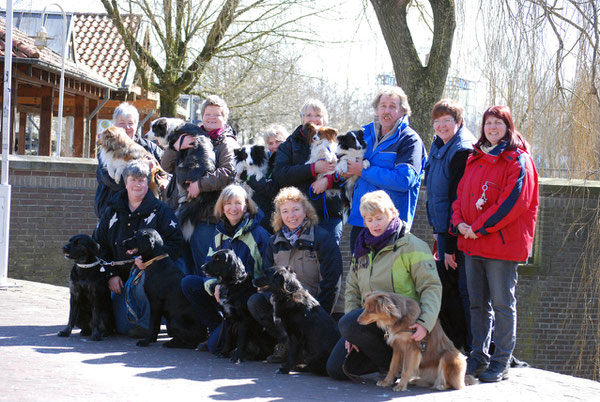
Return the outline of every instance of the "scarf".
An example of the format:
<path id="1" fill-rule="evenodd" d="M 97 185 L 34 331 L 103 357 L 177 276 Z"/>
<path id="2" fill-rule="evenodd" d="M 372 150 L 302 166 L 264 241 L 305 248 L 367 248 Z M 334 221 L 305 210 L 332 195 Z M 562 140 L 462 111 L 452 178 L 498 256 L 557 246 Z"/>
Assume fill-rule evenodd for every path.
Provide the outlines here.
<path id="1" fill-rule="evenodd" d="M 200 127 L 206 132 L 208 137 L 212 140 L 214 141 L 218 139 L 223 131 L 224 131 L 224 128 L 214 129 L 216 130 L 208 131 L 204 126 Z"/>
<path id="2" fill-rule="evenodd" d="M 305 228 L 306 227 L 308 226 L 308 222 L 306 218 L 305 218 L 303 222 L 295 229 L 293 231 L 289 229 L 286 225 L 283 225 L 281 231 L 286 240 L 293 246 L 297 241 Z"/>
<path id="3" fill-rule="evenodd" d="M 356 241 L 354 251 L 354 257 L 357 259 L 367 254 L 372 250 L 376 253 L 378 252 L 389 243 L 391 237 L 394 236 L 400 224 L 400 219 L 397 217 L 391 220 L 385 232 L 378 236 L 373 236 L 366 226 L 359 234 Z"/>

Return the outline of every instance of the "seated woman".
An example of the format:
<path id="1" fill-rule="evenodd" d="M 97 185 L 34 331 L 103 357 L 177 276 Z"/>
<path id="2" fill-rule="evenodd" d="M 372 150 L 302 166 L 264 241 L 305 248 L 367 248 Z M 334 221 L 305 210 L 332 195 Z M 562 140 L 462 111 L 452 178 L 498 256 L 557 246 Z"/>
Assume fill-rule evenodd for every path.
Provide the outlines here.
<path id="1" fill-rule="evenodd" d="M 223 249 L 232 249 L 242 261 L 248 274 L 253 277 L 262 275 L 263 269 L 263 255 L 265 255 L 270 235 L 260 224 L 264 214 L 249 197 L 245 189 L 238 184 L 231 184 L 223 189 L 214 207 L 214 214 L 218 220 L 211 245 L 208 251 L 207 261 L 210 261 L 211 256 L 216 252 Z M 181 281 L 182 291 L 198 312 L 203 322 L 208 328 L 211 335 L 206 345 L 211 352 L 216 352 L 220 330 L 216 330 L 222 319 L 218 302 L 219 294 L 215 279 L 196 275 L 188 275 Z"/>
<path id="2" fill-rule="evenodd" d="M 364 195 L 361 199 L 360 210 L 366 227 L 359 234 L 356 243 L 350 271 L 347 276 L 345 296 L 345 315 L 339 320 L 339 329 L 342 337 L 332 352 L 327 363 L 328 374 L 335 379 L 349 379 L 344 373 L 343 366 L 353 375 L 362 375 L 378 371 L 387 373 L 393 352 L 391 347 L 387 345 L 384 332 L 375 323 L 363 326 L 357 322 L 357 317 L 362 313 L 365 295 L 371 291 L 378 291 L 398 293 L 419 301 L 421 309 L 421 315 L 411 327 L 416 332 L 410 337 L 415 341 L 421 341 L 435 325 L 440 308 L 442 288 L 431 251 L 425 242 L 408 232 L 406 223 L 398 218 L 398 211 L 387 193 L 379 190 Z"/>
<path id="3" fill-rule="evenodd" d="M 126 261 L 132 258 L 121 244 L 123 240 L 133 236 L 138 229 L 151 228 L 157 230 L 163 239 L 165 250 L 174 261 L 178 258 L 183 244 L 183 236 L 174 213 L 166 204 L 155 198 L 152 192 L 148 191 L 148 185 L 150 178 L 150 170 L 147 164 L 134 160 L 125 168 L 123 175 L 126 189 L 118 193 L 112 198 L 101 217 L 93 236 L 100 246 L 100 258 L 109 261 Z M 118 333 L 142 336 L 149 327 L 150 314 L 148 301 L 143 288 L 145 267 L 140 256 L 132 262 L 106 267 L 109 287 L 112 293 L 113 308 Z M 134 314 L 128 313 L 126 293 L 130 296 L 129 307 L 136 306 Z"/>
<path id="4" fill-rule="evenodd" d="M 334 237 L 326 230 L 318 226 L 318 219 L 315 210 L 304 194 L 294 187 L 286 187 L 281 190 L 274 200 L 274 213 L 272 219 L 272 225 L 276 233 L 271 237 L 264 259 L 264 266 L 268 268 L 274 265 L 287 266 L 294 272 L 301 283 L 319 302 L 329 314 L 342 312 L 341 303 L 336 305 L 340 290 L 343 264 L 340 250 Z M 284 361 L 287 355 L 286 334 L 273 322 L 273 308 L 269 300 L 270 293 L 259 293 L 252 296 L 248 302 L 249 309 L 254 318 L 278 341 L 273 354 L 266 359 L 270 362 L 279 363 Z"/>

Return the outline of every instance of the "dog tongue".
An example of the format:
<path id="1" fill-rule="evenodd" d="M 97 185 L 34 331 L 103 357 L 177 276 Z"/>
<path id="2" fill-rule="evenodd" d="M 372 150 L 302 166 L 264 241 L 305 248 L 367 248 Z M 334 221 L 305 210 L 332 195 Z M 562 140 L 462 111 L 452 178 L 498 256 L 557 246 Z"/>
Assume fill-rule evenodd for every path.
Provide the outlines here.
<path id="1" fill-rule="evenodd" d="M 138 250 L 136 249 L 131 249 L 133 250 L 128 250 L 125 252 L 129 255 L 132 255 L 136 253 L 137 253 Z"/>

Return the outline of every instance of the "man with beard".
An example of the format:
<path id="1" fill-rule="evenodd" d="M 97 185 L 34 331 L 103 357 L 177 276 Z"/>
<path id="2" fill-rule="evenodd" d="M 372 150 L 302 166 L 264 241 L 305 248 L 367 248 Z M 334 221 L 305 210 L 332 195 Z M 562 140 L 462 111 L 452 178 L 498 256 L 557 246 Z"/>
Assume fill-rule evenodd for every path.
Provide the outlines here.
<path id="1" fill-rule="evenodd" d="M 409 116 L 411 111 L 406 94 L 400 87 L 387 86 L 381 89 L 373 102 L 376 117 L 373 122 L 362 127 L 367 148 L 363 157 L 369 161 L 369 166 L 365 169 L 363 165 L 363 159 L 348 163 L 348 171 L 344 178 L 354 175 L 358 176 L 353 195 L 352 207 L 348 221 L 353 226 L 351 234 L 351 249 L 353 250 L 358 233 L 364 228 L 364 222 L 359 210 L 361 198 L 364 194 L 378 190 L 383 190 L 389 195 L 399 212 L 399 218 L 407 223 L 410 229 L 415 213 L 423 171 L 427 156 L 424 145 L 420 137 L 409 125 Z"/>

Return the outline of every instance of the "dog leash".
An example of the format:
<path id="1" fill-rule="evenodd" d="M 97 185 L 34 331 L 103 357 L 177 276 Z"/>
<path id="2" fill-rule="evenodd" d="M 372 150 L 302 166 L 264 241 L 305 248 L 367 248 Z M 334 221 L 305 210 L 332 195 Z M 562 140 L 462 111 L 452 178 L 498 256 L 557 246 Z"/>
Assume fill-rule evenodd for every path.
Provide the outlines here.
<path id="1" fill-rule="evenodd" d="M 372 384 L 376 382 L 372 379 L 370 379 L 357 375 L 350 373 L 346 367 L 346 363 L 348 358 L 352 352 L 352 347 L 347 353 L 345 357 L 344 361 L 342 365 L 342 370 L 345 375 L 353 382 L 359 384 Z"/>
<path id="2" fill-rule="evenodd" d="M 98 259 L 101 265 L 102 263 L 102 269 L 101 267 L 100 272 L 105 272 L 104 266 L 119 266 L 134 262 L 134 259 L 125 260 L 117 261 L 106 261 L 99 258 Z"/>
<path id="3" fill-rule="evenodd" d="M 144 262 L 145 268 L 147 268 L 153 263 L 157 261 L 159 261 L 168 257 L 170 256 L 166 253 L 165 254 L 157 256 L 146 262 Z"/>
<path id="4" fill-rule="evenodd" d="M 323 197 L 323 216 L 325 220 L 329 220 L 329 214 L 327 208 L 325 193 L 326 192 L 324 192 L 320 194 L 315 198 L 313 198 L 312 187 L 309 187 L 309 198 L 314 201 L 320 200 L 319 199 L 319 198 Z"/>

